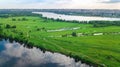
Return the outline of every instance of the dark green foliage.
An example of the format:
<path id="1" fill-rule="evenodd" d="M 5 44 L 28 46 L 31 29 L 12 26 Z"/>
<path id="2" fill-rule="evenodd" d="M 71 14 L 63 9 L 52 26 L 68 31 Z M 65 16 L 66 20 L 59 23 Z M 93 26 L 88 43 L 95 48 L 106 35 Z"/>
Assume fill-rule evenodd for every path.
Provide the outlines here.
<path id="1" fill-rule="evenodd" d="M 19 32 L 20 35 L 23 35 L 23 32 Z"/>
<path id="2" fill-rule="evenodd" d="M 14 18 L 12 18 L 12 21 L 16 21 L 16 19 Z"/>
<path id="3" fill-rule="evenodd" d="M 29 19 L 25 18 L 19 18 L 16 20 L 21 21 L 27 21 Z"/>
<path id="4" fill-rule="evenodd" d="M 12 10 L 8 9 L 4 10 L 6 9 L 2 10 L 0 10 L 0 17 L 3 18 L 13 17 L 20 16 L 41 16 L 37 14 L 33 14 L 32 12 L 34 11 L 22 10 L 10 9 Z"/>
<path id="5" fill-rule="evenodd" d="M 61 36 L 63 37 L 67 37 L 69 35 L 66 34 L 64 35 Z"/>
<path id="6" fill-rule="evenodd" d="M 40 28 L 35 29 L 38 31 L 46 31 L 46 28 L 44 27 Z"/>
<path id="7" fill-rule="evenodd" d="M 109 25 L 104 24 L 99 24 L 95 23 L 97 24 L 93 24 L 93 27 L 105 27 Z"/>
<path id="8" fill-rule="evenodd" d="M 45 30 L 45 27 L 41 28 L 44 30 Z"/>
<path id="9" fill-rule="evenodd" d="M 32 30 L 29 30 L 29 34 L 31 31 Z"/>
<path id="10" fill-rule="evenodd" d="M 10 28 L 16 28 L 16 25 L 10 26 L 12 25 L 6 24 L 5 28 L 9 29 Z"/>
<path id="11" fill-rule="evenodd" d="M 10 16 L 6 14 L 4 15 L 5 14 L 0 14 L 0 18 L 8 18 Z"/>
<path id="12" fill-rule="evenodd" d="M 76 32 L 72 32 L 72 34 L 71 35 L 75 37 L 77 36 L 77 33 Z"/>
<path id="13" fill-rule="evenodd" d="M 43 10 L 41 11 L 51 12 L 59 14 L 71 15 L 84 16 L 93 16 L 106 17 L 120 17 L 120 10 L 114 10 L 100 9 L 46 9 L 48 10 Z"/>
<path id="14" fill-rule="evenodd" d="M 18 19 L 18 21 L 21 21 L 21 19 Z"/>
<path id="15" fill-rule="evenodd" d="M 0 32 L 4 31 L 3 30 L 3 29 L 0 25 Z"/>
<path id="16" fill-rule="evenodd" d="M 93 27 L 102 27 L 111 26 L 115 25 L 113 26 L 120 26 L 120 21 L 89 21 L 90 24 L 93 24 Z"/>
<path id="17" fill-rule="evenodd" d="M 10 28 L 12 27 L 8 24 L 6 24 L 6 28 Z"/>
<path id="18" fill-rule="evenodd" d="M 27 21 L 29 19 L 24 18 L 20 19 L 23 21 Z"/>
<path id="19" fill-rule="evenodd" d="M 16 25 L 14 25 L 10 28 L 16 28 Z"/>
<path id="20" fill-rule="evenodd" d="M 40 31 L 42 29 L 38 28 L 37 27 L 37 31 Z"/>

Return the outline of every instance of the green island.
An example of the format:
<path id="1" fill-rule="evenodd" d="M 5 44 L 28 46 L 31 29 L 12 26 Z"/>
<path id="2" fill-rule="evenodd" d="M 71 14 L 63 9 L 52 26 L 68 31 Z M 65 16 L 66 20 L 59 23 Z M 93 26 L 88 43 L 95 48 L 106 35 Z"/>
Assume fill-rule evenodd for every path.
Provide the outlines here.
<path id="1" fill-rule="evenodd" d="M 120 24 L 118 20 L 116 23 L 117 24 L 112 24 L 112 22 L 107 22 L 103 21 L 101 22 L 95 21 L 99 23 L 94 23 L 94 21 L 91 21 L 91 23 L 77 23 L 74 21 L 69 22 L 67 21 L 56 20 L 45 18 L 44 18 L 40 15 L 19 15 L 15 16 L 9 15 L 8 18 L 6 13 L 4 17 L 4 15 L 0 16 L 4 18 L 0 18 L 0 38 L 7 38 L 11 40 L 15 40 L 21 43 L 23 43 L 27 46 L 31 48 L 34 46 L 35 47 L 37 47 L 44 51 L 48 51 L 61 53 L 67 56 L 73 57 L 77 61 L 81 60 L 81 61 L 93 66 L 98 67 L 119 67 L 120 65 Z"/>

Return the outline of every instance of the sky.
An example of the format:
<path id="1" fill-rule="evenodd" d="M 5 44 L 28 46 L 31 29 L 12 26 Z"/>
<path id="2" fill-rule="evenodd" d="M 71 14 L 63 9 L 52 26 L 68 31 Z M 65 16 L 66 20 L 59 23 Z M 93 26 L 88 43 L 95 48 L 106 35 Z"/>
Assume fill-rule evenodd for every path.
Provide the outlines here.
<path id="1" fill-rule="evenodd" d="M 120 9 L 120 0 L 0 0 L 0 9 Z"/>

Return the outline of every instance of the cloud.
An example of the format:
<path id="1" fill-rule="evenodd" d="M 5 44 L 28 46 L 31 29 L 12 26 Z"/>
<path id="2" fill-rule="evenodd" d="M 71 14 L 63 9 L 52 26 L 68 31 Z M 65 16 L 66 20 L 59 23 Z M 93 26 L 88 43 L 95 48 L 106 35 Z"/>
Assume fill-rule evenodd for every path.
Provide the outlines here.
<path id="1" fill-rule="evenodd" d="M 0 8 L 18 8 L 16 9 L 20 8 L 24 8 L 33 9 L 31 8 L 38 9 L 62 9 L 60 8 L 64 9 L 62 8 L 78 9 L 120 9 L 120 0 L 8 0 L 10 1 L 6 0 L 0 0 L 0 5 L 1 7 Z"/>
<path id="2" fill-rule="evenodd" d="M 120 0 L 106 0 L 104 1 L 102 2 L 104 3 L 120 3 Z"/>
<path id="3" fill-rule="evenodd" d="M 0 3 L 13 3 L 11 4 L 18 3 L 33 3 L 38 2 L 42 2 L 42 0 L 8 0 L 10 1 L 6 0 L 0 0 Z"/>

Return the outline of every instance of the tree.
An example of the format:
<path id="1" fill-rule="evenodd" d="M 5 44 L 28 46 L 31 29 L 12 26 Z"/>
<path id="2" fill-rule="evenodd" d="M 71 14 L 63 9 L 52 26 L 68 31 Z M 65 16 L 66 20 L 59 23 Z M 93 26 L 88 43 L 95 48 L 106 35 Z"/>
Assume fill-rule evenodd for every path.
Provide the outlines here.
<path id="1" fill-rule="evenodd" d="M 21 21 L 21 19 L 18 19 L 18 21 Z"/>
<path id="2" fill-rule="evenodd" d="M 10 28 L 16 28 L 16 25 L 15 25 Z"/>
<path id="3" fill-rule="evenodd" d="M 63 37 L 67 37 L 69 35 L 66 34 L 64 35 L 61 36 Z"/>
<path id="4" fill-rule="evenodd" d="M 6 28 L 10 28 L 12 27 L 8 24 L 6 24 Z"/>
<path id="5" fill-rule="evenodd" d="M 20 19 L 23 21 L 27 21 L 27 19 L 25 18 Z"/>
<path id="6" fill-rule="evenodd" d="M 16 21 L 16 19 L 14 18 L 12 18 L 12 21 Z"/>
<path id="7" fill-rule="evenodd" d="M 1 26 L 0 27 L 0 32 L 4 31 L 3 30 Z"/>
<path id="8" fill-rule="evenodd" d="M 42 29 L 38 28 L 37 27 L 37 31 L 40 31 Z"/>
<path id="9" fill-rule="evenodd" d="M 77 33 L 76 32 L 72 32 L 72 36 L 76 37 L 77 35 Z"/>

